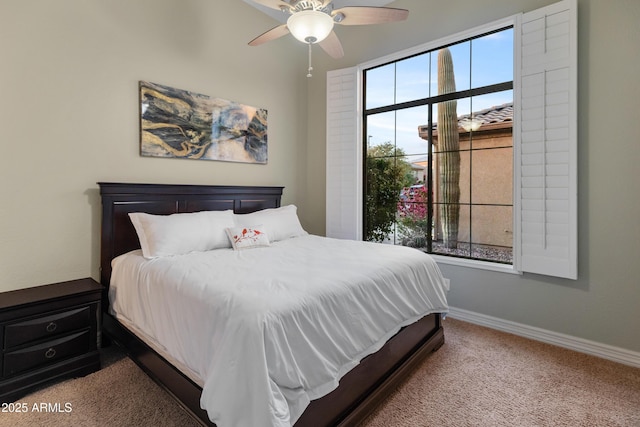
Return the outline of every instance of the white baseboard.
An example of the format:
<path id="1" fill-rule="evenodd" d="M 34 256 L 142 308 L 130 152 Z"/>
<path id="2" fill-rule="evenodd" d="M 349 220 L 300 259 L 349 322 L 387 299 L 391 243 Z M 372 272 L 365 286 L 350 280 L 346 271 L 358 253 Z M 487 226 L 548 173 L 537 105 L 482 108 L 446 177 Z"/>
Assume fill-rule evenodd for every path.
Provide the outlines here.
<path id="1" fill-rule="evenodd" d="M 555 345 L 572 350 L 606 359 L 627 365 L 640 368 L 640 353 L 571 336 L 539 328 L 505 320 L 461 309 L 451 307 L 448 316 L 457 319 L 535 340 Z"/>

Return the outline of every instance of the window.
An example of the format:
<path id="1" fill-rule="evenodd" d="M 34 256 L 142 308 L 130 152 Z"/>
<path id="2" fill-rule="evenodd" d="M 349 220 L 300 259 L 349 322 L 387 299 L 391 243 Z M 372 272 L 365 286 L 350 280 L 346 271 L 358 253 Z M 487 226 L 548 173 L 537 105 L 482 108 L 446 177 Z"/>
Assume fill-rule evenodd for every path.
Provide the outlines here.
<path id="1" fill-rule="evenodd" d="M 505 211 L 512 210 L 512 244 L 513 266 L 473 261 L 472 248 L 462 257 L 436 257 L 439 262 L 505 271 L 526 272 L 576 279 L 577 275 L 577 11 L 576 0 L 565 0 L 555 4 L 400 53 L 396 56 L 346 69 L 332 71 L 327 74 L 327 116 L 326 235 L 332 237 L 362 239 L 368 231 L 365 225 L 365 169 L 403 184 L 399 191 L 386 192 L 383 185 L 367 189 L 379 199 L 395 198 L 399 209 L 423 219 L 423 206 L 431 210 L 433 228 L 416 221 L 412 225 L 436 242 L 443 239 L 439 206 L 452 204 L 443 194 L 438 183 L 432 183 L 432 192 L 427 191 L 429 177 L 420 176 L 421 169 L 411 167 L 422 159 L 441 164 L 450 152 L 457 152 L 462 164 L 470 165 L 465 173 L 460 167 L 461 189 L 457 205 L 466 228 L 458 228 L 458 240 L 483 243 L 482 230 L 500 230 L 486 225 L 489 220 L 509 216 Z M 474 56 L 473 44 L 511 27 L 513 31 L 514 48 L 512 90 L 507 86 L 510 80 L 496 72 L 488 82 L 473 70 L 481 60 Z M 508 114 L 509 100 L 484 104 L 485 98 L 507 94 L 512 99 L 512 146 L 500 144 L 478 151 L 481 133 L 470 119 L 489 113 L 492 107 L 502 107 L 493 114 Z M 443 47 L 448 47 L 455 61 L 458 49 L 466 51 L 470 65 L 461 68 L 470 72 L 455 72 L 456 90 L 442 95 L 436 92 L 433 56 Z M 479 175 L 480 165 L 509 155 L 512 150 L 512 201 L 483 192 L 483 188 L 503 185 L 506 179 Z M 438 110 L 455 99 L 459 150 L 441 149 L 445 125 L 438 118 Z M 428 242 L 414 240 L 398 226 L 397 216 L 391 228 L 380 232 L 389 240 L 406 238 L 405 243 L 421 246 Z M 414 119 L 409 131 L 414 135 L 411 140 L 401 137 L 406 128 L 398 125 L 416 115 L 427 119 Z M 427 80 L 412 78 L 416 66 L 424 67 L 430 69 Z M 386 82 L 385 91 L 372 92 L 363 100 L 368 86 Z M 394 131 L 378 135 L 367 132 L 375 127 Z M 427 166 L 434 181 L 440 176 Z M 371 148 L 376 149 L 369 157 L 364 154 Z M 379 218 L 385 218 L 384 212 L 376 212 Z"/>
<path id="2" fill-rule="evenodd" d="M 513 102 L 513 27 L 503 28 L 389 63 L 363 70 L 364 98 L 363 127 L 366 134 L 364 188 L 364 239 L 411 246 L 436 254 L 511 264 L 513 240 L 512 226 Z"/>

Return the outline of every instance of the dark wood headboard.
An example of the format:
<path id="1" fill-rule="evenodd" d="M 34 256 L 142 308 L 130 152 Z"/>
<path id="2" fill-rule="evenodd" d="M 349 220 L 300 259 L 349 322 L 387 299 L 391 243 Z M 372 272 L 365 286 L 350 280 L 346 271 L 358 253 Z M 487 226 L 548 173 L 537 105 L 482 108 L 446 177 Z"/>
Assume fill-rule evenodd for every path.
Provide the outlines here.
<path id="1" fill-rule="evenodd" d="M 283 187 L 182 185 L 110 183 L 99 182 L 102 204 L 101 249 L 101 284 L 108 289 L 111 275 L 111 260 L 117 256 L 140 247 L 137 235 L 128 215 L 132 212 L 142 212 L 161 215 L 190 212 L 233 209 L 235 213 L 248 213 L 262 209 L 280 207 Z"/>

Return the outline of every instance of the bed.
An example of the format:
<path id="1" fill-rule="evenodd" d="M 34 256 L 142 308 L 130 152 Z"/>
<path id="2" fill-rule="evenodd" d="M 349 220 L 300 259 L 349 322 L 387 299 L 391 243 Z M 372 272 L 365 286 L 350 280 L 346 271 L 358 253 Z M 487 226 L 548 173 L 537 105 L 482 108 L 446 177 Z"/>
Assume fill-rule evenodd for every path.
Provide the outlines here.
<path id="1" fill-rule="evenodd" d="M 213 425 L 206 411 L 201 408 L 200 398 L 203 393 L 203 385 L 181 362 L 180 358 L 167 354 L 133 325 L 117 318 L 110 309 L 109 295 L 112 276 L 112 262 L 126 258 L 144 265 L 142 259 L 135 261 L 140 249 L 140 242 L 130 218 L 129 213 L 140 212 L 158 215 L 207 211 L 231 211 L 235 214 L 245 214 L 263 210 L 281 208 L 282 187 L 246 186 L 206 186 L 184 185 L 99 183 L 102 201 L 101 254 L 101 282 L 105 287 L 103 325 L 105 340 L 114 340 L 126 348 L 129 355 L 148 375 L 164 388 L 189 412 L 204 425 Z M 428 354 L 441 346 L 444 342 L 441 314 L 446 308 L 439 310 L 409 322 L 386 340 L 376 352 L 367 356 L 341 378 L 337 387 L 327 394 L 312 400 L 297 419 L 295 426 L 355 425 L 370 413 Z M 316 239 L 325 239 L 315 236 L 306 236 L 291 240 L 302 247 L 285 248 L 293 243 L 274 243 L 274 249 L 300 251 Z M 216 390 L 210 379 L 204 391 Z M 229 388 L 228 381 L 221 381 L 220 390 Z M 252 248 L 247 254 L 257 254 Z"/>

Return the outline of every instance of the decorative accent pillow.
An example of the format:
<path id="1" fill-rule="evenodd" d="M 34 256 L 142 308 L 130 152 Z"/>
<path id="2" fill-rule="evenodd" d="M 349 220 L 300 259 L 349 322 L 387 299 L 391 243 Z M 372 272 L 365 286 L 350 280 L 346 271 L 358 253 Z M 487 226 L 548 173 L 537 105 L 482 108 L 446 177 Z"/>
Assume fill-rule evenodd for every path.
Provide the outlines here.
<path id="1" fill-rule="evenodd" d="M 206 211 L 191 213 L 182 213 L 167 215 L 153 215 L 145 213 L 128 213 L 139 239 L 142 251 L 144 257 L 150 259 L 165 256 L 183 254 L 195 251 L 203 251 L 220 248 L 229 248 L 230 244 L 224 229 L 234 226 L 233 210 L 223 211 Z"/>
<path id="2" fill-rule="evenodd" d="M 260 226 L 246 227 L 237 227 L 227 228 L 226 231 L 234 250 L 246 249 L 250 248 L 270 246 L 269 238 L 261 225 Z"/>
<path id="3" fill-rule="evenodd" d="M 297 213 L 297 207 L 294 205 L 288 205 L 278 208 L 274 208 L 266 209 L 247 214 L 235 214 L 234 217 L 237 226 L 248 227 L 254 224 L 262 224 L 271 242 L 285 240 L 294 237 L 303 236 L 308 234 L 301 226 Z"/>

